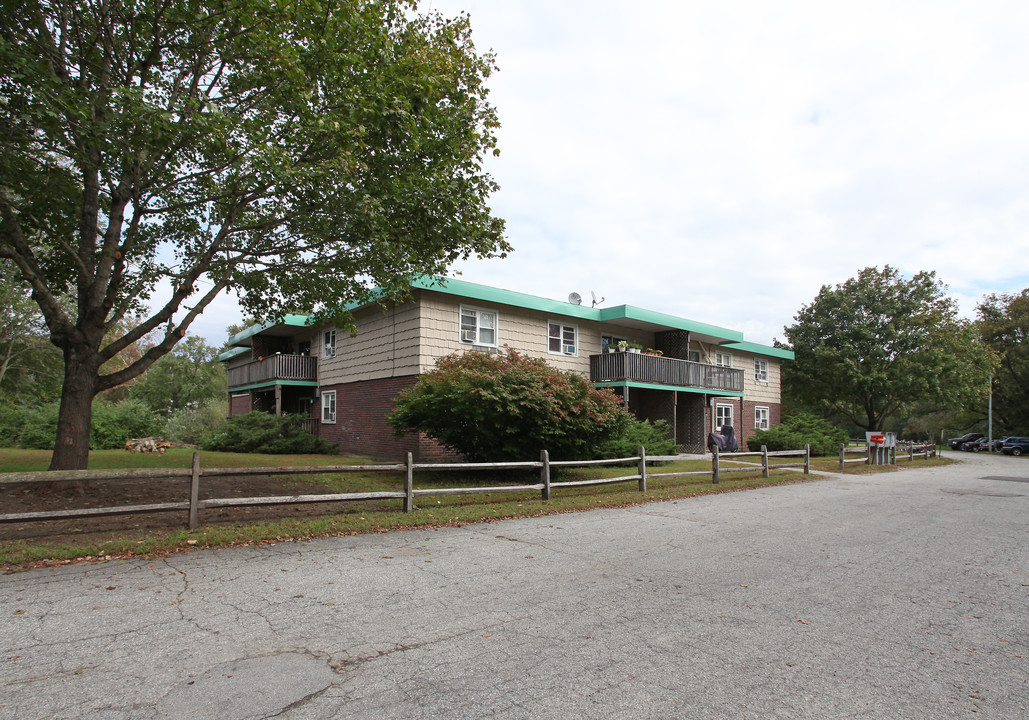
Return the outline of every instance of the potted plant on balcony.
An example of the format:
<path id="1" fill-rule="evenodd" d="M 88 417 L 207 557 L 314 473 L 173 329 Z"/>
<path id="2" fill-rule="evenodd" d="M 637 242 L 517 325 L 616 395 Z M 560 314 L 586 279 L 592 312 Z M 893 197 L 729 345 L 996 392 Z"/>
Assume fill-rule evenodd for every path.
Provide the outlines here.
<path id="1" fill-rule="evenodd" d="M 663 351 L 651 348 L 647 348 L 643 353 L 654 356 L 663 356 Z"/>
<path id="2" fill-rule="evenodd" d="M 628 347 L 627 341 L 622 340 L 617 342 L 616 346 L 618 352 L 625 352 Z"/>
<path id="3" fill-rule="evenodd" d="M 630 352 L 637 353 L 641 353 L 643 345 L 637 343 L 632 342 L 627 344 Z"/>

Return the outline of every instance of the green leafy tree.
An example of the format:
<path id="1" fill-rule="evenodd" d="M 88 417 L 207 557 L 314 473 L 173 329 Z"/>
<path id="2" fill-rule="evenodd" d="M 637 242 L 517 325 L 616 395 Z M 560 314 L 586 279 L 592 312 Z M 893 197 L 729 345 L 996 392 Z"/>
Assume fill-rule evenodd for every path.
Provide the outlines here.
<path id="1" fill-rule="evenodd" d="M 785 335 L 796 358 L 783 366 L 783 390 L 796 406 L 824 415 L 844 417 L 865 430 L 881 430 L 889 417 L 918 402 L 932 402 L 939 406 L 958 407 L 985 395 L 995 358 L 977 338 L 975 327 L 959 318 L 955 302 L 944 295 L 945 287 L 932 272 L 921 272 L 907 280 L 888 265 L 881 270 L 873 267 L 862 269 L 856 277 L 834 287 L 823 286 L 816 298 L 797 313 L 794 324 L 785 328 Z"/>
<path id="2" fill-rule="evenodd" d="M 246 312 L 268 320 L 292 309 L 315 309 L 341 323 L 348 319 L 338 308 L 370 298 L 372 285 L 389 294 L 404 292 L 411 274 L 441 274 L 458 258 L 506 253 L 502 221 L 492 216 L 486 200 L 497 186 L 481 165 L 495 145 L 496 113 L 486 100 L 485 80 L 495 68 L 492 56 L 475 52 L 467 16 L 418 15 L 411 0 L 180 0 L 114 0 L 97 4 L 68 0 L 12 0 L 0 18 L 0 255 L 18 267 L 20 284 L 40 308 L 51 341 L 64 355 L 64 377 L 53 469 L 84 468 L 87 462 L 92 397 L 138 376 L 181 341 L 193 320 L 226 288 L 236 291 Z M 142 337 L 156 331 L 156 342 L 128 365 L 108 372 L 101 367 Z M 139 314 L 141 323 L 111 335 L 127 314 Z M 70 294 L 74 308 L 60 303 Z"/>
<path id="3" fill-rule="evenodd" d="M 985 297 L 978 307 L 980 333 L 983 340 L 1001 358 L 993 379 L 993 411 L 996 424 L 995 433 L 1024 433 L 1029 431 L 1029 325 L 1029 288 L 1017 294 L 992 294 Z"/>
<path id="4" fill-rule="evenodd" d="M 218 351 L 209 345 L 200 336 L 188 336 L 170 352 L 160 359 L 140 378 L 131 387 L 129 396 L 143 402 L 155 411 L 167 416 L 180 409 L 198 409 L 205 401 L 224 397 L 227 391 L 225 368 L 217 360 Z"/>
<path id="5" fill-rule="evenodd" d="M 604 442 L 621 433 L 630 417 L 610 390 L 597 390 L 582 376 L 558 370 L 539 358 L 530 358 L 509 349 L 500 354 L 470 352 L 452 354 L 439 359 L 434 369 L 420 376 L 416 384 L 399 394 L 388 420 L 398 436 L 408 432 L 421 432 L 463 455 L 470 461 L 523 461 L 537 459 L 542 449 L 548 450 L 552 458 L 562 460 L 593 457 Z"/>
<path id="6" fill-rule="evenodd" d="M 59 398 L 62 373 L 61 354 L 49 341 L 43 317 L 38 307 L 25 292 L 18 279 L 18 274 L 10 262 L 0 262 L 0 393 L 8 400 L 16 404 L 36 406 Z"/>

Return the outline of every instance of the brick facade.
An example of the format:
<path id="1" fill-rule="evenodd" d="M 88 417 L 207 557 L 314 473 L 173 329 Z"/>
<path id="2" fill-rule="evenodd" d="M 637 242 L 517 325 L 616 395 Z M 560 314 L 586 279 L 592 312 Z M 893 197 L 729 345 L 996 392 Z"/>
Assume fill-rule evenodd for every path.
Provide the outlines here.
<path id="1" fill-rule="evenodd" d="M 397 394 L 417 382 L 417 376 L 403 376 L 323 386 L 321 392 L 336 391 L 336 423 L 319 423 L 319 436 L 338 445 L 338 451 L 343 454 L 350 454 L 382 459 L 403 460 L 410 451 L 417 462 L 459 459 L 458 455 L 444 448 L 423 434 L 409 434 L 397 439 L 386 420 Z M 314 411 L 320 416 L 320 400 Z"/>
<path id="2" fill-rule="evenodd" d="M 251 412 L 251 397 L 249 392 L 238 394 L 230 394 L 230 409 L 229 413 L 230 417 L 245 414 Z"/>
<path id="3" fill-rule="evenodd" d="M 769 427 L 781 424 L 781 405 L 760 400 L 754 401 L 743 398 L 741 416 L 741 398 L 714 398 L 711 403 L 711 407 L 706 408 L 705 417 L 705 439 L 707 434 L 713 431 L 714 414 L 714 405 L 719 404 L 728 404 L 733 406 L 733 419 L 735 434 L 741 450 L 747 451 L 747 442 L 754 432 L 755 407 L 767 407 L 769 411 Z"/>

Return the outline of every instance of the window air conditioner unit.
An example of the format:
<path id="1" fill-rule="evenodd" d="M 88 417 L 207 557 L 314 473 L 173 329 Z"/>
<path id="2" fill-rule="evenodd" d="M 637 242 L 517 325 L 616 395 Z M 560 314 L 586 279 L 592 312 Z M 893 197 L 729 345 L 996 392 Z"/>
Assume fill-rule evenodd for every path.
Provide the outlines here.
<path id="1" fill-rule="evenodd" d="M 476 342 L 476 330 L 462 330 L 462 342 Z"/>
<path id="2" fill-rule="evenodd" d="M 575 353 L 575 346 L 573 345 L 564 345 L 564 352 L 565 354 L 574 355 Z"/>

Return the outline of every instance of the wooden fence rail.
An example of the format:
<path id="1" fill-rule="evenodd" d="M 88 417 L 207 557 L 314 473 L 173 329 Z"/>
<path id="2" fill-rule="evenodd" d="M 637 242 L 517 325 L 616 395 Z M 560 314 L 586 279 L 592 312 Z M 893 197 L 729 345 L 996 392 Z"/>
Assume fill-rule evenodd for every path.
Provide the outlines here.
<path id="1" fill-rule="evenodd" d="M 851 447 L 841 442 L 839 456 L 839 470 L 841 473 L 845 471 L 845 465 L 848 463 L 863 463 L 867 464 L 869 461 L 868 445 L 863 445 L 859 447 Z M 847 454 L 860 454 L 860 457 L 848 459 L 846 457 Z"/>
<path id="2" fill-rule="evenodd" d="M 648 478 L 661 478 L 711 475 L 713 483 L 718 483 L 722 473 L 761 471 L 764 478 L 772 469 L 803 467 L 805 473 L 810 473 L 810 448 L 806 445 L 803 450 L 772 452 L 766 451 L 733 453 L 729 461 L 743 463 L 744 467 L 723 467 L 724 458 L 717 451 L 712 455 L 712 470 L 648 473 L 647 463 L 679 461 L 679 456 L 648 456 L 642 446 L 636 456 L 600 460 L 550 461 L 548 451 L 543 450 L 539 461 L 497 463 L 414 463 L 409 452 L 406 463 L 365 465 L 235 468 L 200 468 L 200 453 L 194 453 L 191 469 L 102 470 L 10 473 L 0 475 L 0 485 L 20 483 L 85 482 L 108 480 L 190 478 L 190 492 L 188 501 L 138 505 L 5 514 L 0 515 L 0 523 L 23 522 L 187 510 L 189 529 L 199 527 L 199 510 L 213 508 L 387 499 L 402 499 L 405 513 L 414 511 L 414 498 L 419 496 L 539 491 L 543 500 L 550 500 L 552 489 L 590 486 L 626 482 L 636 482 L 640 492 L 646 492 Z M 201 477 L 230 476 L 325 474 L 345 474 L 355 472 L 404 473 L 404 490 L 389 491 L 236 498 L 199 499 Z M 526 485 L 435 488 L 414 488 L 414 471 L 475 470 L 491 471 L 508 469 L 540 469 L 540 482 Z M 636 473 L 607 478 L 551 482 L 551 468 L 621 465 L 636 463 Z M 769 464 L 769 457 L 798 456 L 803 458 L 802 462 Z M 759 457 L 761 463 L 749 463 L 738 458 Z"/>

